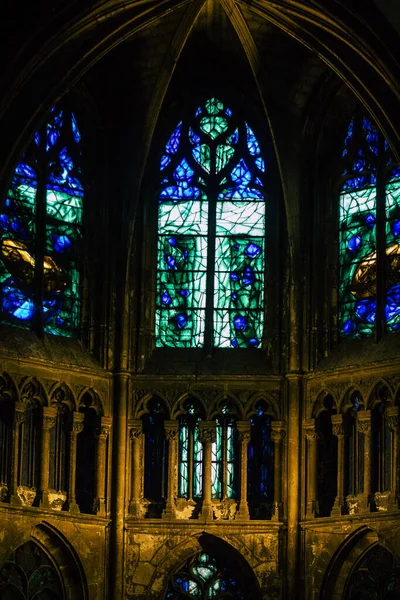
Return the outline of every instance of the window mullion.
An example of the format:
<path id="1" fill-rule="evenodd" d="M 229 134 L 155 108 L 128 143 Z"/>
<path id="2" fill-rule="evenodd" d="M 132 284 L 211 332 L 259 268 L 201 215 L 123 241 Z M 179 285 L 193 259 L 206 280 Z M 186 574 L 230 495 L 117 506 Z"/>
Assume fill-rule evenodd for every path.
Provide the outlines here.
<path id="1" fill-rule="evenodd" d="M 379 144 L 378 163 L 376 175 L 376 249 L 377 260 L 376 267 L 377 271 L 376 278 L 376 341 L 379 341 L 385 333 L 385 315 L 386 275 L 386 197 L 385 171 L 381 157 L 384 156 L 384 140 L 382 134 L 379 132 Z"/>
<path id="2" fill-rule="evenodd" d="M 39 159 L 38 163 L 37 176 L 36 211 L 36 216 L 35 220 L 36 226 L 35 261 L 35 309 L 34 328 L 38 336 L 42 336 L 44 323 L 43 316 L 44 276 L 44 262 L 46 235 L 46 185 L 47 181 L 46 128 L 45 124 L 40 131 Z"/>

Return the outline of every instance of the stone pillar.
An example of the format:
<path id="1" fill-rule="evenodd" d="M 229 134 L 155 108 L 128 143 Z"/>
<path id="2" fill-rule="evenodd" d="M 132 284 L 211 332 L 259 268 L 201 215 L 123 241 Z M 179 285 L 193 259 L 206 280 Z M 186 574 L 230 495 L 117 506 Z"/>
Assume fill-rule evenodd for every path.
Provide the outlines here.
<path id="1" fill-rule="evenodd" d="M 17 493 L 19 471 L 20 465 L 19 446 L 20 448 L 20 427 L 26 418 L 27 405 L 21 402 L 15 402 L 15 408 L 12 435 L 12 445 L 11 468 L 11 477 L 9 493 L 10 497 L 10 503 L 14 505 L 20 505 L 23 503 Z"/>
<path id="2" fill-rule="evenodd" d="M 392 509 L 398 509 L 398 436 L 399 414 L 399 406 L 389 407 L 386 409 L 385 416 L 387 426 L 391 429 L 391 434 L 393 442 L 392 445 L 391 478 L 391 490 L 389 507 Z"/>
<path id="3" fill-rule="evenodd" d="M 287 375 L 288 428 L 287 433 L 288 438 L 287 463 L 287 487 L 286 491 L 287 503 L 287 524 L 288 528 L 287 557 L 288 564 L 287 569 L 287 573 L 286 590 L 284 587 L 284 596 L 288 598 L 296 598 L 298 590 L 298 582 L 300 577 L 299 568 L 299 538 L 300 534 L 299 525 L 299 514 L 300 468 L 300 427 L 301 419 L 300 415 L 301 397 L 301 376 L 297 373 L 291 373 Z"/>
<path id="4" fill-rule="evenodd" d="M 69 512 L 74 513 L 80 513 L 79 507 L 76 502 L 76 471 L 77 449 L 77 435 L 82 432 L 84 427 L 84 413 L 74 412 L 72 414 L 72 425 L 70 433 L 70 450 L 69 473 L 68 505 Z"/>
<path id="5" fill-rule="evenodd" d="M 250 520 L 247 497 L 247 448 L 251 438 L 251 423 L 248 421 L 237 421 L 237 425 L 238 437 L 240 445 L 240 499 L 239 508 L 235 518 L 238 520 Z"/>
<path id="6" fill-rule="evenodd" d="M 364 470 L 363 477 L 363 493 L 358 495 L 360 498 L 360 509 L 363 511 L 369 511 L 371 504 L 371 465 L 372 443 L 371 420 L 371 413 L 370 409 L 365 411 L 358 411 L 357 416 L 357 430 L 364 435 L 364 446 L 363 469 Z"/>
<path id="7" fill-rule="evenodd" d="M 162 514 L 162 518 L 171 519 L 176 519 L 176 501 L 177 491 L 178 469 L 178 440 L 179 424 L 177 420 L 166 420 L 164 423 L 166 440 L 167 439 L 169 444 L 168 463 L 168 486 L 166 507 Z"/>
<path id="8" fill-rule="evenodd" d="M 131 483 L 130 494 L 129 513 L 136 519 L 143 517 L 141 499 L 141 480 L 142 474 L 141 469 L 141 465 L 143 461 L 143 445 L 142 440 L 143 436 L 142 425 L 142 421 L 138 419 L 129 422 L 130 437 L 130 449 L 131 471 Z"/>
<path id="9" fill-rule="evenodd" d="M 50 429 L 55 425 L 57 416 L 57 409 L 50 407 L 44 407 L 43 411 L 41 445 L 41 465 L 40 488 L 40 507 L 46 508 L 50 507 L 48 496 L 49 491 L 48 488 L 49 477 L 50 457 Z"/>
<path id="10" fill-rule="evenodd" d="M 283 441 L 286 435 L 285 424 L 281 421 L 272 421 L 271 426 L 271 438 L 274 444 L 274 497 L 272 517 L 271 521 L 281 521 L 283 517 L 282 488 L 283 468 L 282 460 L 283 454 Z"/>
<path id="11" fill-rule="evenodd" d="M 331 513 L 331 516 L 337 517 L 346 513 L 346 502 L 344 490 L 345 482 L 345 427 L 342 413 L 336 415 L 332 415 L 331 419 L 332 423 L 332 434 L 338 438 L 337 447 L 337 493 Z"/>
<path id="12" fill-rule="evenodd" d="M 212 465 L 212 445 L 216 440 L 216 423 L 212 421 L 200 421 L 199 426 L 199 439 L 203 446 L 203 501 L 202 505 L 201 518 L 205 520 L 213 520 L 212 494 L 212 477 L 211 473 Z"/>
<path id="13" fill-rule="evenodd" d="M 304 434 L 307 440 L 307 495 L 306 514 L 308 518 L 316 517 L 318 513 L 317 484 L 317 446 L 318 434 L 315 428 L 315 419 L 309 419 L 303 423 Z"/>
<path id="14" fill-rule="evenodd" d="M 107 471 L 106 466 L 107 438 L 110 432 L 111 423 L 109 418 L 103 417 L 101 419 L 101 424 L 96 433 L 97 440 L 96 459 L 96 494 L 94 502 L 94 512 L 99 516 L 106 516 L 106 509 L 105 486 Z"/>

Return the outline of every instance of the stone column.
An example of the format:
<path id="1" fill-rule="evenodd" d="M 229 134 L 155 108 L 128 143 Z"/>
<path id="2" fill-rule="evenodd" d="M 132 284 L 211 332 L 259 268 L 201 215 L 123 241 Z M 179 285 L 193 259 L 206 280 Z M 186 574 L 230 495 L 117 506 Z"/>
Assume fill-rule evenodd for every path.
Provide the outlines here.
<path id="1" fill-rule="evenodd" d="M 10 503 L 14 505 L 20 505 L 23 503 L 17 493 L 19 471 L 20 469 L 20 454 L 19 450 L 20 444 L 20 427 L 26 418 L 27 405 L 21 402 L 15 402 L 15 408 L 12 435 L 12 444 L 11 467 L 11 477 L 9 493 L 10 497 Z"/>
<path id="2" fill-rule="evenodd" d="M 317 445 L 318 435 L 315 428 L 315 419 L 308 419 L 303 424 L 304 433 L 307 440 L 307 493 L 306 514 L 308 518 L 317 516 L 318 511 L 317 488 Z"/>
<path id="3" fill-rule="evenodd" d="M 282 489 L 282 480 L 283 466 L 282 462 L 283 452 L 283 441 L 286 435 L 285 424 L 281 421 L 272 421 L 271 426 L 271 438 L 274 444 L 274 498 L 272 516 L 271 521 L 278 521 L 282 520 L 283 516 Z"/>
<path id="4" fill-rule="evenodd" d="M 80 513 L 79 507 L 76 502 L 76 471 L 77 449 L 77 435 L 82 432 L 84 427 L 84 413 L 74 412 L 72 414 L 72 425 L 70 433 L 70 451 L 69 474 L 68 504 L 68 510 L 72 513 Z"/>
<path id="5" fill-rule="evenodd" d="M 398 509 L 398 436 L 399 414 L 399 406 L 389 407 L 386 409 L 385 416 L 387 426 L 391 429 L 391 434 L 393 442 L 392 445 L 391 478 L 391 490 L 389 507 L 392 509 Z"/>
<path id="6" fill-rule="evenodd" d="M 212 494 L 212 476 L 211 472 L 212 466 L 212 445 L 216 440 L 216 423 L 213 421 L 200 421 L 199 426 L 199 439 L 203 446 L 203 501 L 202 505 L 201 518 L 205 520 L 213 520 Z"/>
<path id="7" fill-rule="evenodd" d="M 332 434 L 338 438 L 337 447 L 337 493 L 331 513 L 331 516 L 339 517 L 346 512 L 346 501 L 344 492 L 345 480 L 345 427 L 342 413 L 336 415 L 332 415 L 331 419 L 332 423 Z"/>
<path id="8" fill-rule="evenodd" d="M 131 481 L 129 511 L 130 515 L 136 519 L 143 517 L 141 499 L 141 467 L 143 456 L 143 445 L 142 440 L 143 436 L 142 425 L 142 421 L 138 419 L 129 422 L 130 437 Z"/>
<path id="9" fill-rule="evenodd" d="M 176 501 L 177 491 L 178 469 L 178 440 L 179 424 L 177 420 L 166 420 L 164 423 L 166 440 L 167 439 L 169 444 L 168 463 L 168 486 L 166 507 L 162 514 L 162 518 L 171 519 L 176 519 Z"/>
<path id="10" fill-rule="evenodd" d="M 103 417 L 101 419 L 101 424 L 96 433 L 97 440 L 96 461 L 96 496 L 94 502 L 94 512 L 100 516 L 106 516 L 106 509 L 105 486 L 107 471 L 106 466 L 107 438 L 110 432 L 111 423 L 109 418 Z"/>
<path id="11" fill-rule="evenodd" d="M 40 488 L 40 507 L 46 508 L 50 507 L 48 496 L 49 490 L 48 491 L 50 459 L 50 429 L 55 425 L 57 416 L 57 408 L 45 407 L 43 409 L 42 429 L 41 436 L 41 465 Z"/>
<path id="12" fill-rule="evenodd" d="M 364 446 L 363 469 L 364 470 L 363 477 L 363 493 L 358 495 L 360 498 L 360 509 L 363 511 L 369 511 L 371 503 L 371 463 L 372 445 L 371 422 L 371 413 L 370 409 L 365 411 L 358 411 L 357 416 L 357 430 L 364 435 Z"/>
<path id="13" fill-rule="evenodd" d="M 240 497 L 239 508 L 235 518 L 237 520 L 250 520 L 247 497 L 247 450 L 251 437 L 251 423 L 248 421 L 237 421 L 237 425 L 238 437 L 240 445 Z"/>

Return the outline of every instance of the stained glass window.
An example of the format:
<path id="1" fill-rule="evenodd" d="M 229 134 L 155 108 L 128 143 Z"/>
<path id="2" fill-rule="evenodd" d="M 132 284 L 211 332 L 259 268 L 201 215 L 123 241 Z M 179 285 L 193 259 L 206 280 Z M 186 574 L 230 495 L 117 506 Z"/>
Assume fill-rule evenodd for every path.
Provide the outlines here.
<path id="1" fill-rule="evenodd" d="M 237 494 L 237 433 L 235 419 L 227 413 L 229 409 L 226 409 L 225 414 L 223 408 L 223 414 L 216 418 L 216 440 L 212 445 L 212 469 L 211 473 L 212 481 L 212 498 L 224 499 L 235 498 Z"/>
<path id="2" fill-rule="evenodd" d="M 168 600 L 194 599 L 203 600 L 209 600 L 223 598 L 234 600 L 244 600 L 246 597 L 236 574 L 226 566 L 221 564 L 218 560 L 206 552 L 202 552 L 189 560 L 177 573 L 172 576 L 165 598 Z"/>
<path id="3" fill-rule="evenodd" d="M 253 131 L 247 123 L 235 120 L 232 111 L 217 98 L 211 98 L 198 108 L 192 119 L 178 124 L 168 141 L 160 164 L 161 184 L 158 202 L 158 236 L 156 334 L 156 345 L 180 348 L 210 347 L 229 348 L 260 347 L 263 327 L 263 304 L 265 257 L 265 195 L 263 182 L 265 166 L 260 147 Z"/>
<path id="4" fill-rule="evenodd" d="M 351 120 L 345 141 L 342 158 L 344 167 L 339 206 L 339 326 L 342 337 L 359 338 L 373 336 L 378 325 L 378 336 L 385 330 L 392 331 L 400 328 L 400 245 L 397 240 L 400 233 L 400 168 L 394 164 L 388 144 L 374 124 L 367 118 L 357 115 Z"/>
<path id="5" fill-rule="evenodd" d="M 0 571 L 0 597 L 5 600 L 21 600 L 46 599 L 57 600 L 65 597 L 65 593 L 58 573 L 55 567 L 42 549 L 32 541 L 29 541 L 24 544 L 15 550 L 2 567 Z"/>
<path id="6" fill-rule="evenodd" d="M 189 400 L 185 405 L 186 413 L 179 418 L 179 465 L 178 488 L 178 496 L 187 499 L 198 499 L 202 497 L 203 461 L 203 447 L 200 441 L 199 436 L 198 424 L 202 417 L 202 413 L 198 405 L 194 402 Z"/>
<path id="7" fill-rule="evenodd" d="M 271 438 L 271 418 L 267 411 L 267 405 L 262 401 L 256 406 L 257 412 L 250 418 L 251 426 L 251 437 L 248 446 L 248 459 L 247 463 L 248 473 L 248 496 L 250 512 L 252 517 L 262 519 L 270 517 L 271 513 L 273 497 L 273 444 Z"/>
<path id="8" fill-rule="evenodd" d="M 80 318 L 80 268 L 79 249 L 82 232 L 82 207 L 84 193 L 81 169 L 81 137 L 74 114 L 66 109 L 52 108 L 46 123 L 36 132 L 30 145 L 15 169 L 0 216 L 0 300 L 1 320 L 24 328 L 33 328 L 40 332 L 68 336 L 76 335 Z"/>

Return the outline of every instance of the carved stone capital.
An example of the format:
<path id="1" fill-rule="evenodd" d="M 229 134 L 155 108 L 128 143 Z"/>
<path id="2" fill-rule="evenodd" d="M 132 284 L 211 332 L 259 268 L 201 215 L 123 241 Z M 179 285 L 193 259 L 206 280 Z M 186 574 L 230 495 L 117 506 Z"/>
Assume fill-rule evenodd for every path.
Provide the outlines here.
<path id="1" fill-rule="evenodd" d="M 371 413 L 370 409 L 365 411 L 358 411 L 357 416 L 357 423 L 358 431 L 361 433 L 366 434 L 371 432 Z"/>
<path id="2" fill-rule="evenodd" d="M 332 415 L 331 419 L 332 425 L 332 434 L 337 437 L 344 436 L 345 434 L 345 428 L 343 419 L 343 415 L 339 414 L 340 415 Z"/>
<path id="3" fill-rule="evenodd" d="M 141 438 L 143 434 L 142 428 L 143 424 L 141 419 L 136 419 L 134 420 L 129 422 L 130 439 L 132 440 L 139 439 Z"/>
<path id="4" fill-rule="evenodd" d="M 72 417 L 72 421 L 71 434 L 76 435 L 77 435 L 83 431 L 84 425 L 84 414 L 82 413 L 77 412 L 73 412 Z"/>
<path id="5" fill-rule="evenodd" d="M 274 443 L 275 444 L 277 444 L 282 443 L 286 435 L 286 425 L 287 424 L 282 421 L 272 421 L 271 426 L 271 438 Z"/>
<path id="6" fill-rule="evenodd" d="M 15 402 L 15 407 L 14 420 L 15 424 L 19 425 L 25 421 L 27 416 L 27 411 L 28 407 L 24 403 L 18 402 L 16 404 Z"/>
<path id="7" fill-rule="evenodd" d="M 165 420 L 164 423 L 165 435 L 166 439 L 170 442 L 174 441 L 178 439 L 179 424 L 177 420 Z"/>
<path id="8" fill-rule="evenodd" d="M 274 444 L 277 444 L 282 443 L 286 435 L 286 431 L 284 430 L 272 430 L 271 433 L 271 438 Z"/>
<path id="9" fill-rule="evenodd" d="M 309 419 L 303 422 L 303 428 L 304 434 L 307 440 L 312 441 L 316 441 L 318 438 L 318 434 L 315 427 L 315 419 Z"/>
<path id="10" fill-rule="evenodd" d="M 358 420 L 358 431 L 363 434 L 366 434 L 371 432 L 371 422 L 369 421 Z"/>
<path id="11" fill-rule="evenodd" d="M 199 430 L 199 438 L 200 442 L 204 444 L 208 442 L 209 443 L 214 443 L 216 440 L 216 423 L 213 421 L 200 421 L 198 426 Z"/>
<path id="12" fill-rule="evenodd" d="M 57 416 L 57 410 L 51 407 L 44 407 L 43 410 L 42 428 L 45 430 L 49 430 L 55 425 Z"/>
<path id="13" fill-rule="evenodd" d="M 398 430 L 399 420 L 399 408 L 400 407 L 397 406 L 393 407 L 388 407 L 385 412 L 385 418 L 387 426 L 394 431 Z"/>

